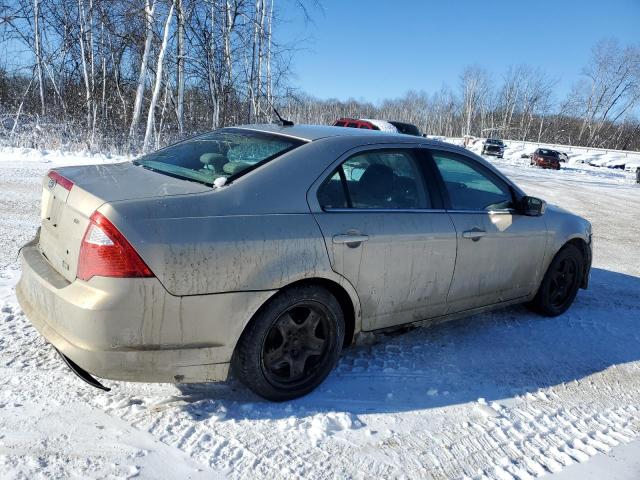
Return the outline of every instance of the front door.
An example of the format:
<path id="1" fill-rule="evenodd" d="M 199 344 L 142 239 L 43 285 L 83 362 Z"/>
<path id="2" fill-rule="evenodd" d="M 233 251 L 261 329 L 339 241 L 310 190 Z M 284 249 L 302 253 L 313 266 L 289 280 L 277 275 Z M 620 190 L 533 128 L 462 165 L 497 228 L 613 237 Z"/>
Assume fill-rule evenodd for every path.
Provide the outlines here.
<path id="1" fill-rule="evenodd" d="M 513 192 L 507 183 L 482 165 L 461 155 L 442 151 L 431 151 L 434 161 L 441 175 L 449 201 L 448 211 L 457 231 L 458 249 L 455 270 L 447 302 L 447 314 L 524 297 L 532 293 L 539 283 L 547 236 L 546 225 L 542 217 L 532 217 L 519 214 L 514 207 Z"/>
<path id="2" fill-rule="evenodd" d="M 444 314 L 448 290 L 452 279 L 456 253 L 456 234 L 451 218 L 442 209 L 434 210 L 434 201 L 427 188 L 420 149 L 368 149 L 352 155 L 336 169 L 318 190 L 318 198 L 322 211 L 315 214 L 325 239 L 333 269 L 347 279 L 355 288 L 361 301 L 363 330 L 372 330 L 406 323 Z"/>

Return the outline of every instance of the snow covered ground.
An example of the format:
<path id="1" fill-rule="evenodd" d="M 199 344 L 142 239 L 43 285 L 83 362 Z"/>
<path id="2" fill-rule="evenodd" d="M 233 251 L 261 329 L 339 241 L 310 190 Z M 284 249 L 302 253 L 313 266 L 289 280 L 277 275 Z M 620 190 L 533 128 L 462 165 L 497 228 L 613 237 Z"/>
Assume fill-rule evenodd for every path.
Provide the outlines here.
<path id="1" fill-rule="evenodd" d="M 563 316 L 553 319 L 538 317 L 520 306 L 427 329 L 415 329 L 402 335 L 374 336 L 368 343 L 346 349 L 334 374 L 316 391 L 302 399 L 281 404 L 263 402 L 237 383 L 202 385 L 137 384 L 105 381 L 113 389 L 108 394 L 88 387 L 72 375 L 31 326 L 15 300 L 14 287 L 19 274 L 16 258 L 19 247 L 33 236 L 38 224 L 41 176 L 53 165 L 118 160 L 23 150 L 2 149 L 0 157 L 0 478 L 17 478 L 315 478 L 526 479 L 557 472 L 557 480 L 599 478 L 624 479 L 640 478 L 640 241 L 637 236 L 640 219 L 640 188 L 629 173 L 571 163 L 557 172 L 533 168 L 513 150 L 504 160 L 492 160 L 527 191 L 587 217 L 593 224 L 596 249 L 590 289 L 580 292 L 574 306 Z"/>

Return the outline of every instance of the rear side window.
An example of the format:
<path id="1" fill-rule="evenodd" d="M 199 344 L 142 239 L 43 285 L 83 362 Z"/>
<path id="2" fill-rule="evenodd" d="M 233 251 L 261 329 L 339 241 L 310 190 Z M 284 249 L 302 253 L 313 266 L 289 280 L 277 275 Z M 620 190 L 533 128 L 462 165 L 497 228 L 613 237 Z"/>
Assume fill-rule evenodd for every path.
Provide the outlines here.
<path id="1" fill-rule="evenodd" d="M 323 209 L 340 208 L 369 209 L 415 209 L 432 208 L 425 186 L 417 158 L 409 150 L 385 150 L 383 151 L 369 151 L 357 154 L 345 161 L 321 187 L 318 192 L 318 199 Z"/>
<path id="2" fill-rule="evenodd" d="M 323 209 L 342 208 L 347 208 L 348 204 L 345 192 L 345 187 L 342 181 L 341 176 L 339 171 L 336 171 L 332 176 L 323 183 L 318 192 L 318 199 Z"/>
<path id="3" fill-rule="evenodd" d="M 476 210 L 481 211 L 513 208 L 513 200 L 511 191 L 508 185 L 488 170 L 477 164 L 474 161 L 452 153 L 435 151 L 431 153 L 443 180 L 451 203 L 451 208 L 457 210 Z"/>

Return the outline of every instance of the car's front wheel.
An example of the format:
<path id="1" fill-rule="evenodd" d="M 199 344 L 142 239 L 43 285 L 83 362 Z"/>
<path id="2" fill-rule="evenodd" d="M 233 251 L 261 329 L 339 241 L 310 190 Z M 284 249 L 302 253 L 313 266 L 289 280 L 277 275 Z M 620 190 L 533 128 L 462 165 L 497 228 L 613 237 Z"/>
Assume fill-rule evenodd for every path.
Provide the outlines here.
<path id="1" fill-rule="evenodd" d="M 324 288 L 313 285 L 303 285 L 283 290 L 274 296 L 258 313 L 242 334 L 234 353 L 231 366 L 234 375 L 256 394 L 273 401 L 285 401 L 305 395 L 321 384 L 334 367 L 338 359 L 344 339 L 345 332 L 343 312 L 337 299 Z"/>
<path id="2" fill-rule="evenodd" d="M 557 316 L 565 312 L 572 304 L 582 283 L 584 272 L 584 257 L 578 248 L 570 244 L 562 248 L 554 258 L 551 263 L 543 279 L 535 298 L 528 304 L 533 310 L 546 316 Z"/>

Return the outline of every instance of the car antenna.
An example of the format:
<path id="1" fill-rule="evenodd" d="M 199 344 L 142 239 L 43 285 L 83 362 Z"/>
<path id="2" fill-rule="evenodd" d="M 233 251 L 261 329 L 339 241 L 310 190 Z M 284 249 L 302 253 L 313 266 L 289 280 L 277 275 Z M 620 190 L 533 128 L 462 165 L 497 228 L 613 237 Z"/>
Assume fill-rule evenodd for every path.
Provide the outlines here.
<path id="1" fill-rule="evenodd" d="M 281 123 L 282 126 L 293 126 L 294 124 L 294 122 L 283 118 L 278 112 L 274 105 L 271 105 L 273 110 Z"/>

